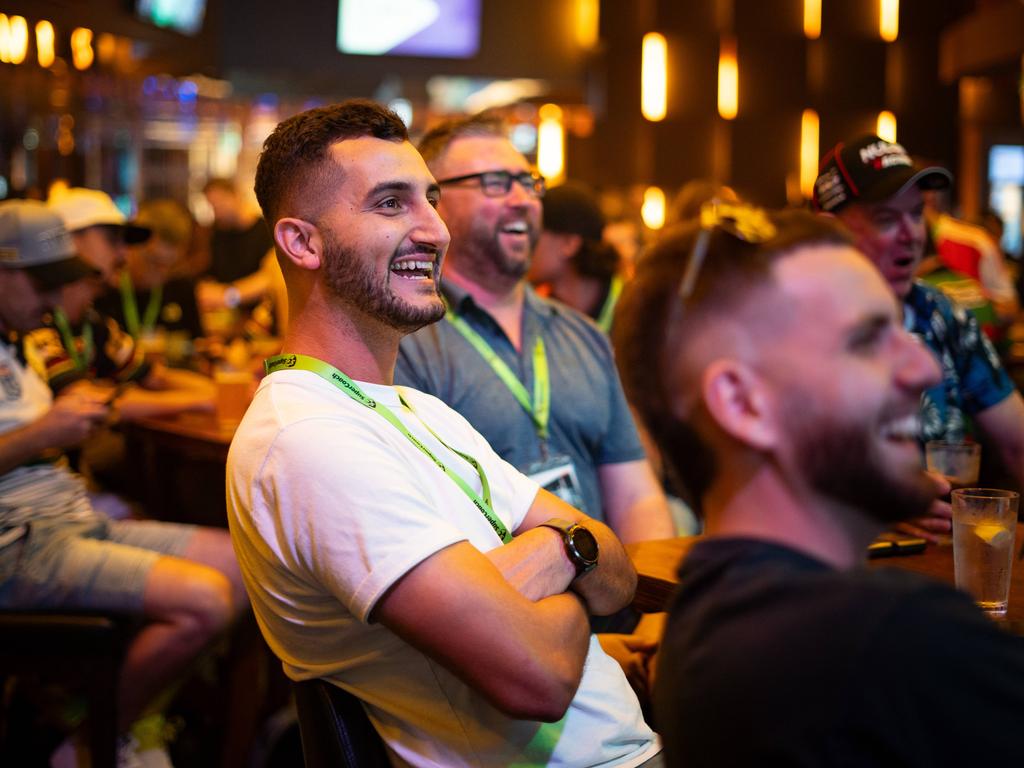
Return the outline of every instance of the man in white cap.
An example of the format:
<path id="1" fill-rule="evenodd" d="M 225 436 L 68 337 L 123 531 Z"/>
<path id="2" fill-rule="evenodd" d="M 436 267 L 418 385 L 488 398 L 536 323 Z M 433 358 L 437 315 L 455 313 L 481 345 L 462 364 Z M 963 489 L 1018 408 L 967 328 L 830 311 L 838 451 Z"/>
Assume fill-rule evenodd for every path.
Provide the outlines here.
<path id="1" fill-rule="evenodd" d="M 111 390 L 80 381 L 55 397 L 39 372 L 35 348 L 23 348 L 23 336 L 39 326 L 43 314 L 54 307 L 61 286 L 94 273 L 75 253 L 74 246 L 60 219 L 39 202 L 12 201 L 0 203 L 0 343 L 0 575 L 0 609 L 98 610 L 140 615 L 145 623 L 127 649 L 117 693 L 121 729 L 126 730 L 154 697 L 184 672 L 211 639 L 218 635 L 247 603 L 227 531 L 147 521 L 114 521 L 91 508 L 83 480 L 68 467 L 60 452 L 80 443 L 109 417 Z"/>
<path id="2" fill-rule="evenodd" d="M 924 391 L 920 411 L 920 440 L 958 440 L 982 436 L 995 449 L 1018 485 L 1024 485 L 1024 402 L 1003 368 L 996 353 L 972 316 L 953 305 L 938 289 L 914 279 L 927 241 L 923 191 L 949 188 L 953 176 L 942 167 L 916 168 L 903 146 L 872 136 L 866 136 L 835 146 L 822 160 L 812 202 L 817 210 L 835 215 L 853 232 L 856 245 L 876 266 L 902 302 L 905 328 L 924 342 L 942 364 L 942 380 Z"/>
<path id="3" fill-rule="evenodd" d="M 82 379 L 109 379 L 119 383 L 135 382 L 141 385 L 125 392 L 118 400 L 119 414 L 127 419 L 186 410 L 213 410 L 213 387 L 209 379 L 187 371 L 170 369 L 147 362 L 140 347 L 115 321 L 92 310 L 93 301 L 106 290 L 115 290 L 121 283 L 125 254 L 125 244 L 143 242 L 150 237 L 150 229 L 130 223 L 106 192 L 73 187 L 52 197 L 47 206 L 61 218 L 79 256 L 98 273 L 99 279 L 88 278 L 65 285 L 53 315 L 54 327 L 41 328 L 27 339 L 27 343 L 40 349 L 47 381 L 56 392 L 70 382 Z"/>

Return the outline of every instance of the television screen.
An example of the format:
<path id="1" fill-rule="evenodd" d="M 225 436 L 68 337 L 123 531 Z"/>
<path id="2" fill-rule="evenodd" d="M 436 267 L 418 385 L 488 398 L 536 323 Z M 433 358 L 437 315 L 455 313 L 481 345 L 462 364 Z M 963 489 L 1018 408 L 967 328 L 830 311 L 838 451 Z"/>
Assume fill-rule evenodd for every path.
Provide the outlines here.
<path id="1" fill-rule="evenodd" d="M 371 55 L 398 55 L 467 58 L 476 55 L 479 47 L 480 13 L 480 0 L 343 0 L 339 0 L 337 47 L 341 53 Z"/>
<path id="2" fill-rule="evenodd" d="M 194 35 L 199 32 L 202 27 L 206 5 L 206 0 L 136 0 L 136 14 L 146 21 L 162 28 L 168 28 L 187 35 Z"/>
<path id="3" fill-rule="evenodd" d="M 992 145 L 989 156 L 989 182 L 1008 181 L 1024 186 L 1024 146 L 1016 145 Z"/>

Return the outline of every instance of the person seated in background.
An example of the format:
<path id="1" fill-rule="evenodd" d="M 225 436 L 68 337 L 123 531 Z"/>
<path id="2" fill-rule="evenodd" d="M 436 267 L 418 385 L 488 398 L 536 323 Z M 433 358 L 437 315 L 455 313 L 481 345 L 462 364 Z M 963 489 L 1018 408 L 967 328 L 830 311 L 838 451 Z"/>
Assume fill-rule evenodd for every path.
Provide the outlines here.
<path id="1" fill-rule="evenodd" d="M 993 347 L 968 312 L 953 305 L 941 291 L 914 278 L 925 249 L 926 233 L 924 191 L 949 187 L 952 177 L 946 169 L 934 166 L 916 169 L 903 146 L 869 135 L 838 145 L 824 155 L 815 184 L 812 206 L 818 211 L 836 216 L 852 231 L 857 247 L 874 263 L 902 302 L 904 325 L 934 353 L 942 365 L 942 379 L 925 390 L 919 411 L 921 444 L 931 440 L 959 441 L 975 438 L 991 447 L 984 455 L 999 458 L 1017 487 L 1024 488 L 1024 401 L 1005 371 Z M 921 530 L 916 533 L 929 538 L 949 531 L 949 523 L 935 519 L 936 531 Z"/>
<path id="2" fill-rule="evenodd" d="M 129 420 L 142 417 L 192 410 L 213 410 L 214 384 L 206 377 L 189 371 L 172 369 L 157 361 L 147 361 L 141 347 L 114 319 L 95 311 L 93 303 L 110 290 L 119 293 L 120 274 L 125 262 L 126 242 L 148 241 L 151 231 L 129 222 L 109 197 L 102 191 L 72 188 L 47 204 L 64 221 L 78 255 L 98 272 L 98 276 L 87 276 L 64 285 L 50 323 L 43 324 L 25 337 L 25 343 L 40 362 L 39 368 L 56 394 L 70 383 L 85 379 L 110 381 L 120 388 L 116 404 L 120 417 Z"/>
<path id="3" fill-rule="evenodd" d="M 402 339 L 395 374 L 396 381 L 440 398 L 475 426 L 500 456 L 590 516 L 606 522 L 624 543 L 672 536 L 675 532 L 663 492 L 646 458 L 616 373 L 609 339 L 576 311 L 538 296 L 525 278 L 540 234 L 545 184 L 507 137 L 507 127 L 498 118 L 485 114 L 442 123 L 423 137 L 418 147 L 443 191 L 437 208 L 453 238 L 440 285 L 448 310 L 443 321 L 426 326 Z"/>
<path id="4" fill-rule="evenodd" d="M 61 451 L 79 444 L 111 417 L 110 389 L 83 383 L 53 396 L 31 348 L 23 348 L 24 335 L 39 327 L 43 314 L 55 306 L 61 286 L 89 275 L 93 270 L 75 255 L 75 247 L 58 217 L 39 202 L 9 201 L 0 205 L 0 366 L 0 610 L 90 610 L 137 615 L 145 622 L 127 648 L 117 691 L 120 728 L 126 732 L 154 698 L 182 675 L 197 656 L 245 607 L 245 596 L 227 532 L 168 523 L 111 520 L 91 507 L 82 478 L 68 468 Z M 129 753 L 137 746 L 126 735 L 121 748 Z M 70 741 L 61 750 L 73 766 Z M 160 744 L 142 744 L 142 750 L 160 751 Z"/>
<path id="5" fill-rule="evenodd" d="M 108 291 L 96 300 L 95 306 L 100 312 L 113 318 L 135 339 L 172 334 L 191 340 L 203 335 L 195 292 L 195 282 L 179 271 L 193 240 L 195 223 L 186 207 L 170 198 L 143 202 L 133 223 L 153 233 L 146 241 L 126 250 L 124 267 L 120 272 L 118 292 Z"/>
<path id="6" fill-rule="evenodd" d="M 736 203 L 740 201 L 736 192 L 730 187 L 710 179 L 696 178 L 688 181 L 681 187 L 672 200 L 667 213 L 665 223 L 666 228 L 687 222 L 698 217 L 703 204 L 713 199 L 729 203 Z"/>
<path id="7" fill-rule="evenodd" d="M 303 112 L 280 123 L 265 141 L 256 174 L 256 194 L 272 227 L 293 310 L 282 354 L 267 361 L 267 374 L 234 437 L 228 457 L 228 517 L 253 607 L 264 636 L 293 680 L 323 678 L 360 698 L 396 765 L 451 767 L 513 765 L 660 766 L 659 747 L 621 670 L 590 634 L 587 613 L 608 614 L 631 602 L 636 576 L 623 547 L 607 526 L 582 514 L 501 460 L 467 421 L 434 397 L 392 383 L 400 338 L 445 314 L 437 283 L 450 236 L 436 209 L 440 190 L 397 114 L 370 101 L 356 100 Z"/>
<path id="8" fill-rule="evenodd" d="M 621 292 L 624 280 L 619 271 L 620 257 L 614 247 L 603 240 L 605 220 L 596 197 L 587 186 L 575 182 L 569 182 L 546 191 L 543 202 L 542 227 L 534 249 L 527 278 L 539 291 L 591 317 L 606 334 L 610 331 L 615 305 Z"/>
<path id="9" fill-rule="evenodd" d="M 904 571 L 863 568 L 868 544 L 887 524 L 925 513 L 946 485 L 922 472 L 916 425 L 921 392 L 941 379 L 937 361 L 902 326 L 900 303 L 876 269 L 833 221 L 800 210 L 774 215 L 748 208 L 709 206 L 707 217 L 662 239 L 642 260 L 619 305 L 614 336 L 625 389 L 676 471 L 700 499 L 708 536 L 694 545 L 679 567 L 679 590 L 671 602 L 655 688 L 655 714 L 669 766 L 916 766 L 1009 765 L 1019 760 L 1019 747 L 1012 738 L 1024 713 L 1024 641 L 995 626 L 963 592 Z"/>
<path id="10" fill-rule="evenodd" d="M 264 297 L 270 287 L 259 280 L 264 259 L 274 246 L 266 224 L 257 211 L 243 201 L 231 179 L 212 178 L 204 185 L 203 192 L 213 212 L 213 219 L 209 243 L 210 262 L 200 281 L 198 297 L 201 309 L 207 312 L 226 309 L 233 310 L 239 307 L 251 307 Z"/>
<path id="11" fill-rule="evenodd" d="M 978 281 L 995 311 L 995 321 L 987 335 L 995 341 L 999 339 L 1004 326 L 1015 319 L 1020 307 L 1012 276 L 998 242 L 982 227 L 954 217 L 950 212 L 949 189 L 925 190 L 925 219 L 940 263 L 948 269 Z"/>

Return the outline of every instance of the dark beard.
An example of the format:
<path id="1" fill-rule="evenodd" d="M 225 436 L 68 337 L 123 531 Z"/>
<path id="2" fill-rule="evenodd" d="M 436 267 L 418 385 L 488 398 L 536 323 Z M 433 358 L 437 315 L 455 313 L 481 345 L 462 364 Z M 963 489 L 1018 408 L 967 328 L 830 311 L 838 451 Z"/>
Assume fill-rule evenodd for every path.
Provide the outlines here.
<path id="1" fill-rule="evenodd" d="M 394 275 L 388 268 L 383 281 L 380 274 L 374 271 L 373 266 L 359 259 L 355 251 L 345 246 L 337 240 L 332 232 L 324 231 L 324 266 L 327 285 L 335 295 L 345 300 L 362 312 L 405 334 L 411 333 L 442 318 L 445 312 L 445 308 L 438 294 L 436 301 L 425 307 L 419 307 L 408 303 L 390 290 L 390 282 Z M 435 253 L 425 253 L 422 248 L 414 246 L 396 250 L 391 260 L 421 252 L 435 261 L 434 286 L 437 290 L 437 274 L 440 264 Z"/>
<path id="2" fill-rule="evenodd" d="M 796 460 L 813 488 L 822 494 L 860 510 L 872 520 L 887 525 L 925 515 L 935 496 L 935 486 L 922 470 L 899 477 L 885 467 L 880 457 L 875 454 L 870 436 L 870 426 L 862 424 L 841 424 L 825 419 L 808 419 L 806 413 L 800 420 L 806 424 L 817 422 L 811 429 L 804 428 L 796 447 Z"/>
<path id="3" fill-rule="evenodd" d="M 463 261 L 470 261 L 472 265 L 472 273 L 476 275 L 493 275 L 516 281 L 524 277 L 529 269 L 531 257 L 520 259 L 504 250 L 499 241 L 499 234 L 497 230 L 488 229 L 483 223 L 474 223 L 469 232 L 467 247 L 460 249 Z M 535 233 L 531 239 L 530 254 L 536 245 L 537 237 Z"/>

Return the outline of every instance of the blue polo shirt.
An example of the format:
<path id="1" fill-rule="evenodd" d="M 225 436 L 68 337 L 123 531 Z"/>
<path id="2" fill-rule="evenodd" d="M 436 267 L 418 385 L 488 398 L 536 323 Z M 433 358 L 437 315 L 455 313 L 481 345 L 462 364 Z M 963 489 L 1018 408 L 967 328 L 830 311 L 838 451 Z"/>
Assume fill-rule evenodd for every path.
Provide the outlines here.
<path id="1" fill-rule="evenodd" d="M 991 343 L 981 331 L 975 318 L 966 311 L 956 307 L 938 288 L 916 281 L 904 301 L 905 327 L 924 342 L 940 361 L 943 381 L 923 392 L 921 406 L 921 439 L 959 441 L 973 434 L 968 418 L 1001 402 L 1015 390 Z"/>
<path id="2" fill-rule="evenodd" d="M 575 466 L 585 513 L 597 519 L 604 520 L 598 477 L 598 466 L 644 459 L 645 455 L 621 387 L 608 338 L 585 316 L 562 304 L 539 297 L 528 285 L 525 292 L 521 352 L 517 352 L 494 318 L 461 289 L 442 280 L 442 291 L 455 313 L 464 319 L 491 347 L 533 395 L 533 350 L 538 334 L 543 338 L 548 360 L 551 394 L 547 455 L 567 455 Z M 481 433 L 500 456 L 524 472 L 546 457 L 533 421 L 491 367 L 449 321 L 443 319 L 406 337 L 401 343 L 394 382 L 432 394 L 460 413 Z"/>

